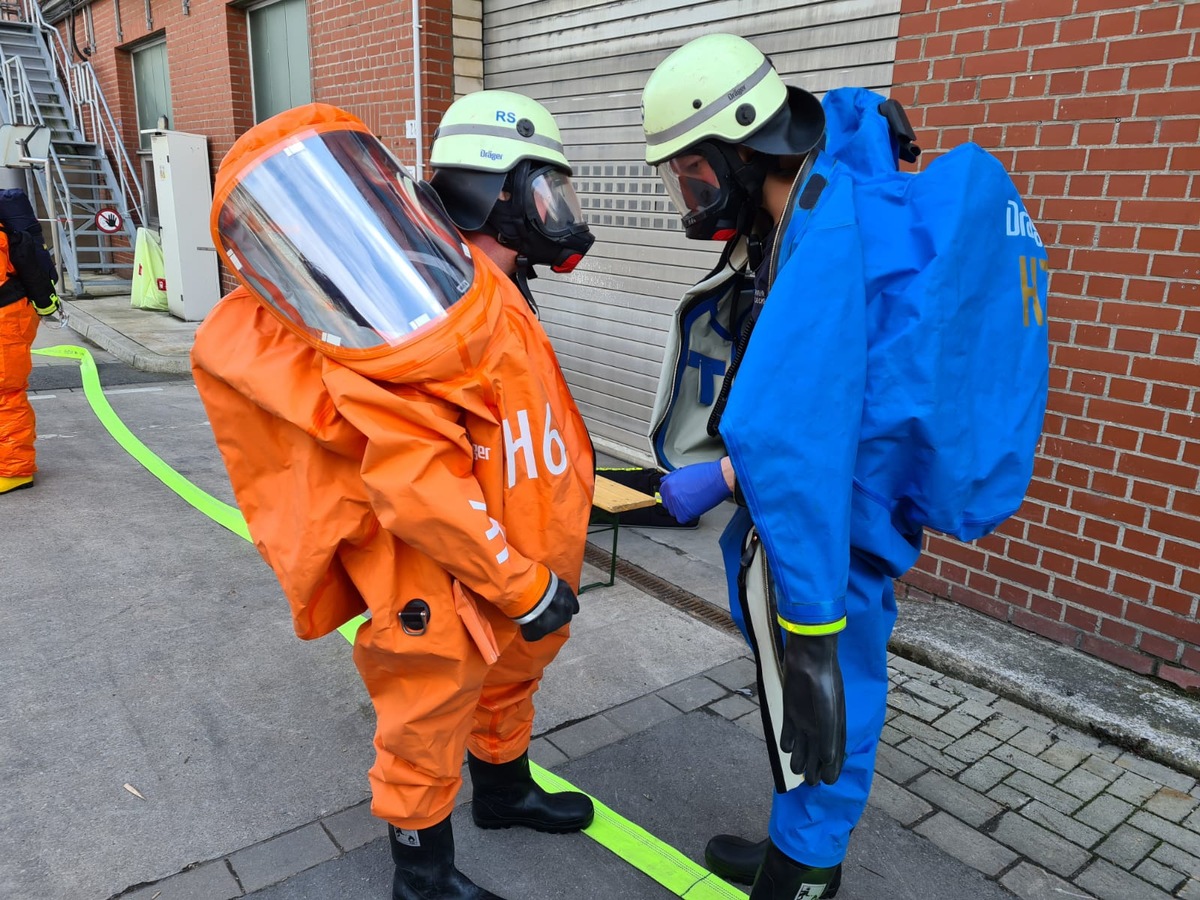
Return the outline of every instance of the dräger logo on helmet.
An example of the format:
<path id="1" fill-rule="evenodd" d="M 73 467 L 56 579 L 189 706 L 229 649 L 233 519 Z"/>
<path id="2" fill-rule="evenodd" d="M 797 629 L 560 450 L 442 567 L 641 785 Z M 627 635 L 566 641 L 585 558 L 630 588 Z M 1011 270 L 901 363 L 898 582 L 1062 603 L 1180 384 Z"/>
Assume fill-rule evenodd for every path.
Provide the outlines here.
<path id="1" fill-rule="evenodd" d="M 731 101 L 736 99 L 747 91 L 747 87 L 744 83 L 733 90 L 727 93 L 727 99 Z"/>
<path id="2" fill-rule="evenodd" d="M 504 158 L 504 154 L 485 149 L 480 150 L 480 157 L 493 161 L 500 161 Z"/>

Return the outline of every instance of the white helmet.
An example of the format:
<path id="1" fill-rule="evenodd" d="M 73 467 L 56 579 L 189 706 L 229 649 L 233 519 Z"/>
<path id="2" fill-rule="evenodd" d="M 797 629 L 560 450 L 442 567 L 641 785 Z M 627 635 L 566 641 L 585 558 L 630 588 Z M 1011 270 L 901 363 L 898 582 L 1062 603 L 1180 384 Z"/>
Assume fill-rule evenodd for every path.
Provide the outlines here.
<path id="1" fill-rule="evenodd" d="M 560 132 L 550 112 L 537 101 L 517 93 L 487 89 L 458 99 L 446 112 L 435 134 L 430 163 L 435 173 L 430 181 L 457 226 L 466 231 L 488 230 L 501 244 L 514 248 L 527 265 L 546 264 L 561 272 L 570 272 L 594 242 L 570 180 L 571 169 L 563 151 Z M 502 189 L 510 197 L 499 200 Z"/>

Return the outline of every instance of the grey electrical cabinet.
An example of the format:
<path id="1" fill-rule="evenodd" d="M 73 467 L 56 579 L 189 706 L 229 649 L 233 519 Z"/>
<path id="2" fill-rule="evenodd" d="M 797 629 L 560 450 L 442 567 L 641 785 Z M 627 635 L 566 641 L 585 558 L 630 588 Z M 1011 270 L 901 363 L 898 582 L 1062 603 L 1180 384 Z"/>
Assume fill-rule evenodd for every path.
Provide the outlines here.
<path id="1" fill-rule="evenodd" d="M 220 284 L 216 250 L 209 229 L 212 195 L 206 136 L 167 130 L 156 130 L 151 133 L 151 146 L 169 313 L 186 321 L 201 321 L 220 298 Z"/>

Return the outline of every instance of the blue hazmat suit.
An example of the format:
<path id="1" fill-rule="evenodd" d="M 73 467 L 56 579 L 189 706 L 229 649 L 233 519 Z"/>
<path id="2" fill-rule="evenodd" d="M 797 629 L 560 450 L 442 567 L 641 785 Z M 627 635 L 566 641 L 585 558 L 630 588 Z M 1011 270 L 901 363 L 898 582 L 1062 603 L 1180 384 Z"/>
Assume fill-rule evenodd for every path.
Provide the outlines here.
<path id="1" fill-rule="evenodd" d="M 862 239 L 855 217 L 853 181 L 848 170 L 821 152 L 808 178 L 827 181 L 813 209 L 796 208 L 780 240 L 777 271 L 730 393 L 719 429 L 746 503 L 731 520 L 720 540 L 733 599 L 739 595 L 736 583 L 743 543 L 751 525 L 756 525 L 774 577 L 779 616 L 794 623 L 821 624 L 847 619 L 838 643 L 846 703 L 847 755 L 840 778 L 833 784 L 804 785 L 774 796 L 769 827 L 772 842 L 789 857 L 811 867 L 833 867 L 844 859 L 849 834 L 864 810 L 873 774 L 877 742 L 884 723 L 887 683 L 886 645 L 897 615 L 890 573 L 906 570 L 919 554 L 919 534 L 891 542 L 892 559 L 883 561 L 850 551 L 852 488 L 866 386 L 867 316 Z M 740 604 L 734 601 L 730 609 L 745 632 Z"/>
<path id="2" fill-rule="evenodd" d="M 875 109 L 884 98 L 866 91 L 843 89 L 826 95 L 827 144 L 797 185 L 777 243 L 768 292 L 731 386 L 716 441 L 693 423 L 706 419 L 730 360 L 719 349 L 736 334 L 737 278 L 745 279 L 745 254 L 728 256 L 677 309 L 655 407 L 651 438 L 659 463 L 668 469 L 729 454 L 743 502 L 721 538 L 734 618 L 749 639 L 738 586 L 749 532 L 754 529 L 767 556 L 778 618 L 805 626 L 847 622 L 837 642 L 846 700 L 847 756 L 835 784 L 801 785 L 774 795 L 769 828 L 774 845 L 804 866 L 831 867 L 843 861 L 850 833 L 865 809 L 886 709 L 887 645 L 897 614 L 892 580 L 912 566 L 920 553 L 923 528 L 930 527 L 969 541 L 987 533 L 1018 509 L 1028 485 L 1045 409 L 1048 375 L 1045 305 L 1048 280 L 1045 249 L 1001 164 L 973 143 L 937 158 L 920 176 L 898 173 L 895 139 Z M 767 734 L 779 792 L 779 760 Z"/>

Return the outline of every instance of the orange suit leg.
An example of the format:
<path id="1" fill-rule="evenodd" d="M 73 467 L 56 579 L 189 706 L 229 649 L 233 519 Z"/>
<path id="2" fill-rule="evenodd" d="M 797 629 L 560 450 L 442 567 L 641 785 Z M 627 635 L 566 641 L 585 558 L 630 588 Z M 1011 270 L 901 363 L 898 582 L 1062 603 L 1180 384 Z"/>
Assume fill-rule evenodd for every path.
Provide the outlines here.
<path id="1" fill-rule="evenodd" d="M 0 308 L 0 477 L 22 477 L 36 473 L 34 442 L 36 437 L 35 414 L 26 394 L 32 365 L 31 350 L 38 326 L 38 318 L 31 303 L 22 300 Z"/>
<path id="2" fill-rule="evenodd" d="M 363 625 L 355 641 L 354 660 L 373 702 L 377 718 L 375 741 L 376 760 L 368 774 L 372 789 L 372 813 L 401 829 L 421 829 L 439 823 L 451 813 L 461 784 L 461 771 L 472 719 L 487 672 L 487 664 L 452 607 L 431 602 L 433 610 L 425 635 L 407 636 L 389 622 L 382 625 L 374 619 Z"/>
<path id="3" fill-rule="evenodd" d="M 509 643 L 487 674 L 474 716 L 474 724 L 468 745 L 472 754 L 482 760 L 496 764 L 508 762 L 518 757 L 528 749 L 534 721 L 533 695 L 537 691 L 545 667 L 553 660 L 568 638 L 569 625 L 535 642 L 528 642 L 518 636 Z"/>

